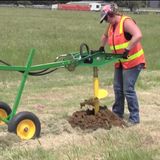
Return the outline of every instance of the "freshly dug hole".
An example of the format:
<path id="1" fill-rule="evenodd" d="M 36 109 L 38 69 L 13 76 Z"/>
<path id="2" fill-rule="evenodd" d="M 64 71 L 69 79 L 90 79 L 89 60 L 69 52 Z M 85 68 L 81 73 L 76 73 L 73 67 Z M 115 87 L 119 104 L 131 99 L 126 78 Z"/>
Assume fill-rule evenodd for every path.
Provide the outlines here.
<path id="1" fill-rule="evenodd" d="M 112 112 L 107 108 L 105 110 L 103 109 L 98 112 L 99 113 L 94 114 L 94 110 L 88 110 L 90 109 L 79 111 L 74 112 L 68 119 L 68 121 L 71 125 L 73 128 L 78 127 L 79 127 L 83 130 L 87 129 L 91 129 L 95 130 L 99 128 L 111 129 L 112 125 L 113 126 L 123 127 L 122 128 L 127 124 L 115 114 Z M 103 106 L 102 108 L 104 108 Z"/>

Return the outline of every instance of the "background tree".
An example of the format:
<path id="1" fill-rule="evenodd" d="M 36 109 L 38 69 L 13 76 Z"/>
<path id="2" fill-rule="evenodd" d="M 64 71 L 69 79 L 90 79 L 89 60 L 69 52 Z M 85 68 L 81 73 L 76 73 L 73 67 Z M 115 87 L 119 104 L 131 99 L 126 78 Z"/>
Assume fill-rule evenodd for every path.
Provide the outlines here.
<path id="1" fill-rule="evenodd" d="M 126 7 L 130 9 L 130 11 L 134 11 L 139 8 L 142 7 L 146 7 L 146 3 L 147 5 L 146 1 L 135 1 L 121 0 L 115 0 L 115 1 L 118 5 L 118 6 L 122 7 Z"/>

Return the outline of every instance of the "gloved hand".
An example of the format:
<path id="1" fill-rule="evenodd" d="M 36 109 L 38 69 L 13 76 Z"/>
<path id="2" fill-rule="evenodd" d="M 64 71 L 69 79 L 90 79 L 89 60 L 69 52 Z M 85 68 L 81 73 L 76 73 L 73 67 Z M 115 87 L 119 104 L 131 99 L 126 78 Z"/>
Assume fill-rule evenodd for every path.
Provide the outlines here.
<path id="1" fill-rule="evenodd" d="M 105 52 L 104 46 L 101 46 L 99 49 L 100 52 Z"/>
<path id="2" fill-rule="evenodd" d="M 129 50 L 127 49 L 125 49 L 125 50 L 122 57 L 125 59 L 128 59 Z"/>

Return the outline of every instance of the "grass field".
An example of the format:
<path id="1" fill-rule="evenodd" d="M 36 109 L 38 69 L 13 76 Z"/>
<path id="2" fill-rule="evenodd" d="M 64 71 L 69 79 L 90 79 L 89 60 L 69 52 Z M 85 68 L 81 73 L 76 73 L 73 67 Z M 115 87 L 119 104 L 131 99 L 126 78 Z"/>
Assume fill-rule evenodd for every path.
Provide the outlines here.
<path id="1" fill-rule="evenodd" d="M 142 43 L 144 48 L 147 61 L 147 69 L 142 72 L 137 84 L 137 93 L 139 98 L 141 117 L 141 124 L 134 127 L 124 129 L 116 128 L 109 130 L 98 129 L 97 131 L 89 132 L 85 132 L 79 129 L 73 129 L 68 123 L 66 119 L 70 115 L 75 111 L 79 109 L 79 103 L 83 100 L 92 96 L 92 68 L 78 68 L 73 72 L 69 72 L 64 69 L 61 69 L 49 75 L 41 77 L 30 77 L 27 82 L 18 111 L 31 111 L 39 117 L 42 125 L 42 130 L 41 137 L 35 140 L 23 141 L 19 140 L 16 135 L 11 134 L 7 132 L 7 126 L 0 126 L 0 160 L 30 160 L 34 159 L 45 160 L 160 160 L 160 96 L 160 68 L 159 49 L 160 35 L 159 28 L 160 16 L 151 14 L 149 15 L 131 15 L 141 28 L 143 35 Z M 46 63 L 54 61 L 55 57 L 61 54 L 79 51 L 79 47 L 82 42 L 87 43 L 91 49 L 98 49 L 100 44 L 100 37 L 105 28 L 105 24 L 99 24 L 99 13 L 93 12 L 59 11 L 55 11 L 34 9 L 0 8 L 0 55 L 1 59 L 15 65 L 24 65 L 26 61 L 29 52 L 31 48 L 36 48 L 36 53 L 33 64 Z M 12 106 L 14 101 L 21 78 L 20 73 L 7 72 L 1 71 L 0 76 L 0 93 L 1 101 L 6 102 Z M 114 100 L 114 96 L 112 88 L 113 72 L 113 65 L 111 64 L 100 69 L 99 74 L 102 88 L 106 88 L 109 92 L 109 96 L 100 102 L 106 104 L 110 109 Z M 128 116 L 127 105 L 126 107 L 126 117 Z"/>

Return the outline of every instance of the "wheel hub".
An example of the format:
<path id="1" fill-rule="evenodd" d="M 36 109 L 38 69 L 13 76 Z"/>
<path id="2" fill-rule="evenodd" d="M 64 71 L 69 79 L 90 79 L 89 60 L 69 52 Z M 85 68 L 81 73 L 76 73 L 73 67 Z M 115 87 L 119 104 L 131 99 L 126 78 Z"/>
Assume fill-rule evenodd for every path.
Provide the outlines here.
<path id="1" fill-rule="evenodd" d="M 36 128 L 34 122 L 32 120 L 26 119 L 27 120 L 23 120 L 18 124 L 17 129 L 17 135 L 22 139 L 27 139 L 25 140 L 33 138 L 35 134 L 36 130 Z"/>
<path id="2" fill-rule="evenodd" d="M 8 116 L 5 110 L 1 109 L 0 110 L 0 117 L 2 118 L 6 118 Z M 5 123 L 4 122 L 0 120 L 0 125 L 4 125 Z"/>
<path id="3" fill-rule="evenodd" d="M 24 128 L 24 132 L 28 132 L 28 128 L 26 128 L 28 127 Z"/>

